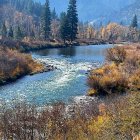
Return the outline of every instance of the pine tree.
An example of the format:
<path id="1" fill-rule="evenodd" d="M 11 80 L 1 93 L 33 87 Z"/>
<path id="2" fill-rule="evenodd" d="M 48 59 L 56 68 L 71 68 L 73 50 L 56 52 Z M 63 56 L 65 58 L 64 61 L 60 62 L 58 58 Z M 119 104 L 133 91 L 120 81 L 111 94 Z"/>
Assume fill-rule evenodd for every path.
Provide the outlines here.
<path id="1" fill-rule="evenodd" d="M 65 43 L 68 38 L 68 29 L 67 31 L 68 27 L 68 21 L 67 16 L 65 12 L 62 12 L 60 16 L 60 36 L 61 38 L 64 42 Z"/>
<path id="2" fill-rule="evenodd" d="M 0 0 L 0 6 L 2 6 L 2 5 L 7 3 L 9 1 L 7 0 Z"/>
<path id="3" fill-rule="evenodd" d="M 42 30 L 42 34 L 44 39 L 47 40 L 50 38 L 51 24 L 51 15 L 49 3 L 49 0 L 46 0 L 46 1 L 43 13 L 41 22 Z"/>
<path id="4" fill-rule="evenodd" d="M 138 26 L 137 16 L 136 14 L 133 18 L 131 25 L 132 28 L 137 28 Z"/>
<path id="5" fill-rule="evenodd" d="M 52 20 L 54 20 L 58 18 L 58 16 L 57 16 L 55 8 L 54 8 L 52 12 L 51 11 L 51 16 Z"/>
<path id="6" fill-rule="evenodd" d="M 35 38 L 35 33 L 33 29 L 32 28 L 30 35 L 32 38 Z"/>
<path id="7" fill-rule="evenodd" d="M 71 41 L 71 42 L 75 40 L 77 38 L 78 30 L 78 16 L 77 11 L 76 0 L 70 0 L 67 12 L 68 23 L 69 25 L 67 31 L 68 29 L 69 35 L 69 41 Z"/>
<path id="8" fill-rule="evenodd" d="M 21 39 L 23 36 L 20 26 L 18 26 L 16 31 L 15 34 L 15 38 L 17 39 Z"/>
<path id="9" fill-rule="evenodd" d="M 7 29 L 5 23 L 3 23 L 2 27 L 2 31 L 1 32 L 3 37 L 6 37 L 7 35 Z"/>
<path id="10" fill-rule="evenodd" d="M 32 14 L 33 12 L 33 4 L 34 4 L 32 0 L 28 0 L 27 6 L 27 10 L 29 14 Z"/>
<path id="11" fill-rule="evenodd" d="M 13 29 L 11 25 L 8 33 L 8 37 L 13 38 L 14 36 Z"/>

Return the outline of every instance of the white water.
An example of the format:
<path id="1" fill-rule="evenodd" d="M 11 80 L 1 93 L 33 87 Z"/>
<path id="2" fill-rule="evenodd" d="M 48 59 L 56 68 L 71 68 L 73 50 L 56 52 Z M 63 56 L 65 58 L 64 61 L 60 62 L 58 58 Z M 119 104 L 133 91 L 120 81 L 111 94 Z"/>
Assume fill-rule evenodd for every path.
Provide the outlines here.
<path id="1" fill-rule="evenodd" d="M 110 47 L 112 46 L 107 45 L 103 45 L 99 46 L 95 46 L 79 47 L 71 48 L 75 50 L 72 50 L 67 48 L 63 49 L 58 49 L 46 50 L 40 51 L 36 53 L 33 53 L 33 57 L 39 61 L 43 63 L 48 65 L 52 65 L 57 68 L 57 69 L 51 72 L 39 74 L 32 76 L 27 76 L 21 79 L 14 83 L 1 87 L 0 88 L 0 98 L 5 101 L 10 103 L 14 101 L 12 100 L 22 101 L 26 100 L 26 101 L 40 105 L 50 104 L 56 102 L 63 102 L 67 103 L 71 101 L 71 100 L 75 100 L 76 102 L 87 99 L 87 97 L 85 96 L 88 89 L 87 82 L 87 72 L 93 68 L 96 68 L 102 65 L 105 59 L 104 53 L 106 48 Z"/>

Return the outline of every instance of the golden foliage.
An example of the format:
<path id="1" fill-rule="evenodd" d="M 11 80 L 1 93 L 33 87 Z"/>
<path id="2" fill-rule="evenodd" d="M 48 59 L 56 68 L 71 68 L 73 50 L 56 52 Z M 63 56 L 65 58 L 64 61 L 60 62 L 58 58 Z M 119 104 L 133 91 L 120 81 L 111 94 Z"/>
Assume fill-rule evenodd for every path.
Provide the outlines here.
<path id="1" fill-rule="evenodd" d="M 110 64 L 108 64 L 98 69 L 94 70 L 92 70 L 89 76 L 88 80 L 88 84 L 90 88 L 89 92 L 88 92 L 90 96 L 96 95 L 103 94 L 122 93 L 123 93 L 130 90 L 140 90 L 140 58 L 138 54 L 139 54 L 139 49 L 138 49 L 134 46 L 129 47 L 119 46 L 120 47 L 115 47 L 107 50 L 106 60 L 113 62 Z M 131 53 L 129 52 L 133 52 L 135 51 L 137 55 L 135 56 Z M 96 94 L 95 93 L 96 90 Z"/>
<path id="2" fill-rule="evenodd" d="M 23 54 L 24 53 L 19 53 L 19 52 L 7 49 L 3 49 L 3 47 L 0 51 L 0 84 L 2 84 L 6 82 L 12 81 L 16 79 L 21 76 L 34 72 L 40 71 L 42 68 L 43 70 L 43 68 L 42 64 L 39 64 L 32 59 L 31 55 Z"/>
<path id="3" fill-rule="evenodd" d="M 96 70 L 93 70 L 90 75 L 88 79 L 88 83 L 91 89 L 89 93 L 90 94 L 88 95 L 93 95 L 92 92 L 92 91 L 96 91 L 97 94 L 104 94 L 119 93 L 124 92 L 128 87 L 128 83 L 126 75 L 123 73 L 115 63 L 111 63 L 113 64 L 103 66 L 103 67 Z"/>
<path id="4" fill-rule="evenodd" d="M 108 61 L 112 61 L 116 63 L 117 64 L 124 62 L 124 61 L 126 58 L 126 52 L 124 48 L 119 46 L 112 48 L 107 50 L 106 57 L 106 58 Z"/>
<path id="5" fill-rule="evenodd" d="M 97 91 L 94 89 L 89 89 L 88 91 L 88 95 L 91 96 L 93 96 L 97 94 Z"/>
<path id="6" fill-rule="evenodd" d="M 131 76 L 130 76 L 129 80 L 130 84 L 130 89 L 133 90 L 139 90 L 140 92 L 140 69 L 138 70 Z"/>
<path id="7" fill-rule="evenodd" d="M 90 106 L 84 111 L 87 111 L 83 113 L 83 107 L 78 107 L 74 109 L 75 114 L 71 115 L 66 112 L 67 107 L 62 104 L 57 104 L 52 106 L 51 109 L 46 107 L 42 110 L 38 110 L 38 108 L 33 107 L 26 104 L 17 104 L 11 108 L 7 109 L 1 105 L 0 116 L 0 128 L 1 138 L 5 136 L 8 140 L 8 138 L 14 139 L 15 137 L 22 140 L 26 137 L 30 140 L 33 136 L 35 140 L 39 140 L 39 138 L 43 139 L 56 140 L 65 140 L 63 139 L 72 140 L 106 140 L 131 139 L 135 138 L 139 136 L 140 128 L 140 99 L 140 93 L 135 93 L 112 100 L 108 104 L 103 103 L 99 104 L 99 110 L 100 110 L 98 115 L 92 114 L 90 112 L 96 109 L 96 106 Z"/>

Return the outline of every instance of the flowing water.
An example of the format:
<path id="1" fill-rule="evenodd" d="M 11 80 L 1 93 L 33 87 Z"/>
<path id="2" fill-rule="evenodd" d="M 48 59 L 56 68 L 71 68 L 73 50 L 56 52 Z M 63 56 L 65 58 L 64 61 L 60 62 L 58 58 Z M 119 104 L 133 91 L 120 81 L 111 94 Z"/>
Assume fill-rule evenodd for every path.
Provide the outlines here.
<path id="1" fill-rule="evenodd" d="M 32 56 L 36 59 L 46 64 L 52 65 L 56 67 L 57 67 L 57 69 L 51 72 L 44 73 L 31 76 L 26 76 L 16 82 L 0 87 L 0 99 L 10 103 L 16 100 L 17 101 L 23 101 L 25 100 L 31 103 L 33 103 L 40 106 L 47 104 L 51 104 L 57 102 L 62 102 L 69 103 L 70 101 L 84 97 L 85 96 L 88 89 L 88 87 L 86 83 L 87 81 L 87 72 L 92 68 L 96 68 L 100 66 L 104 63 L 105 59 L 105 50 L 110 47 L 112 47 L 112 45 L 93 45 L 89 46 L 81 46 L 68 48 L 54 49 L 49 49 L 32 52 Z"/>

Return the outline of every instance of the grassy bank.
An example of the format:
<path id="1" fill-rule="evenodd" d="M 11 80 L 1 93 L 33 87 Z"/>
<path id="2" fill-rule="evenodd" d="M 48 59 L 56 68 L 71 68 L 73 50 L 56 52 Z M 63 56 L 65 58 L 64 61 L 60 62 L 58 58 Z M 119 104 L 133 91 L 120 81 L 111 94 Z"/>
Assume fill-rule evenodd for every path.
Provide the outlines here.
<path id="1" fill-rule="evenodd" d="M 21 52 L 25 52 L 37 50 L 53 48 L 60 48 L 64 47 L 77 46 L 94 45 L 105 44 L 111 43 L 113 42 L 109 42 L 102 40 L 89 40 L 85 39 L 84 41 L 84 39 L 82 40 L 78 39 L 74 42 L 71 44 L 69 43 L 65 44 L 61 41 L 52 41 L 54 40 L 49 41 L 33 40 L 25 40 L 21 41 L 15 40 L 17 41 L 13 40 L 5 39 L 4 40 L 0 40 L 0 45 L 1 45 L 10 49 L 17 50 Z"/>
<path id="2" fill-rule="evenodd" d="M 32 59 L 31 55 L 20 53 L 19 52 L 15 50 L 11 50 L 0 46 L 0 85 L 1 85 L 14 81 L 19 78 L 23 76 L 28 74 L 35 73 L 42 71 L 44 68 L 44 66 L 43 65 L 36 62 Z"/>
<path id="3" fill-rule="evenodd" d="M 108 50 L 107 53 L 106 59 L 108 60 L 108 64 L 107 64 L 100 68 L 92 71 L 91 72 L 88 79 L 88 83 L 90 87 L 90 89 L 88 93 L 88 95 L 92 96 L 95 95 L 106 95 L 117 94 L 128 93 L 133 90 L 140 91 L 140 46 L 139 44 L 135 44 L 133 45 L 125 46 L 121 46 L 113 48 Z"/>
<path id="4" fill-rule="evenodd" d="M 10 40 L 4 39 L 6 40 L 0 40 L 0 45 L 1 45 L 8 48 L 13 50 L 17 50 L 21 52 L 26 52 L 30 51 L 43 49 L 50 48 L 57 48 L 64 47 L 66 46 L 62 43 L 56 42 L 51 42 L 36 40 L 37 41 L 33 40 L 24 41 L 14 40 Z"/>

